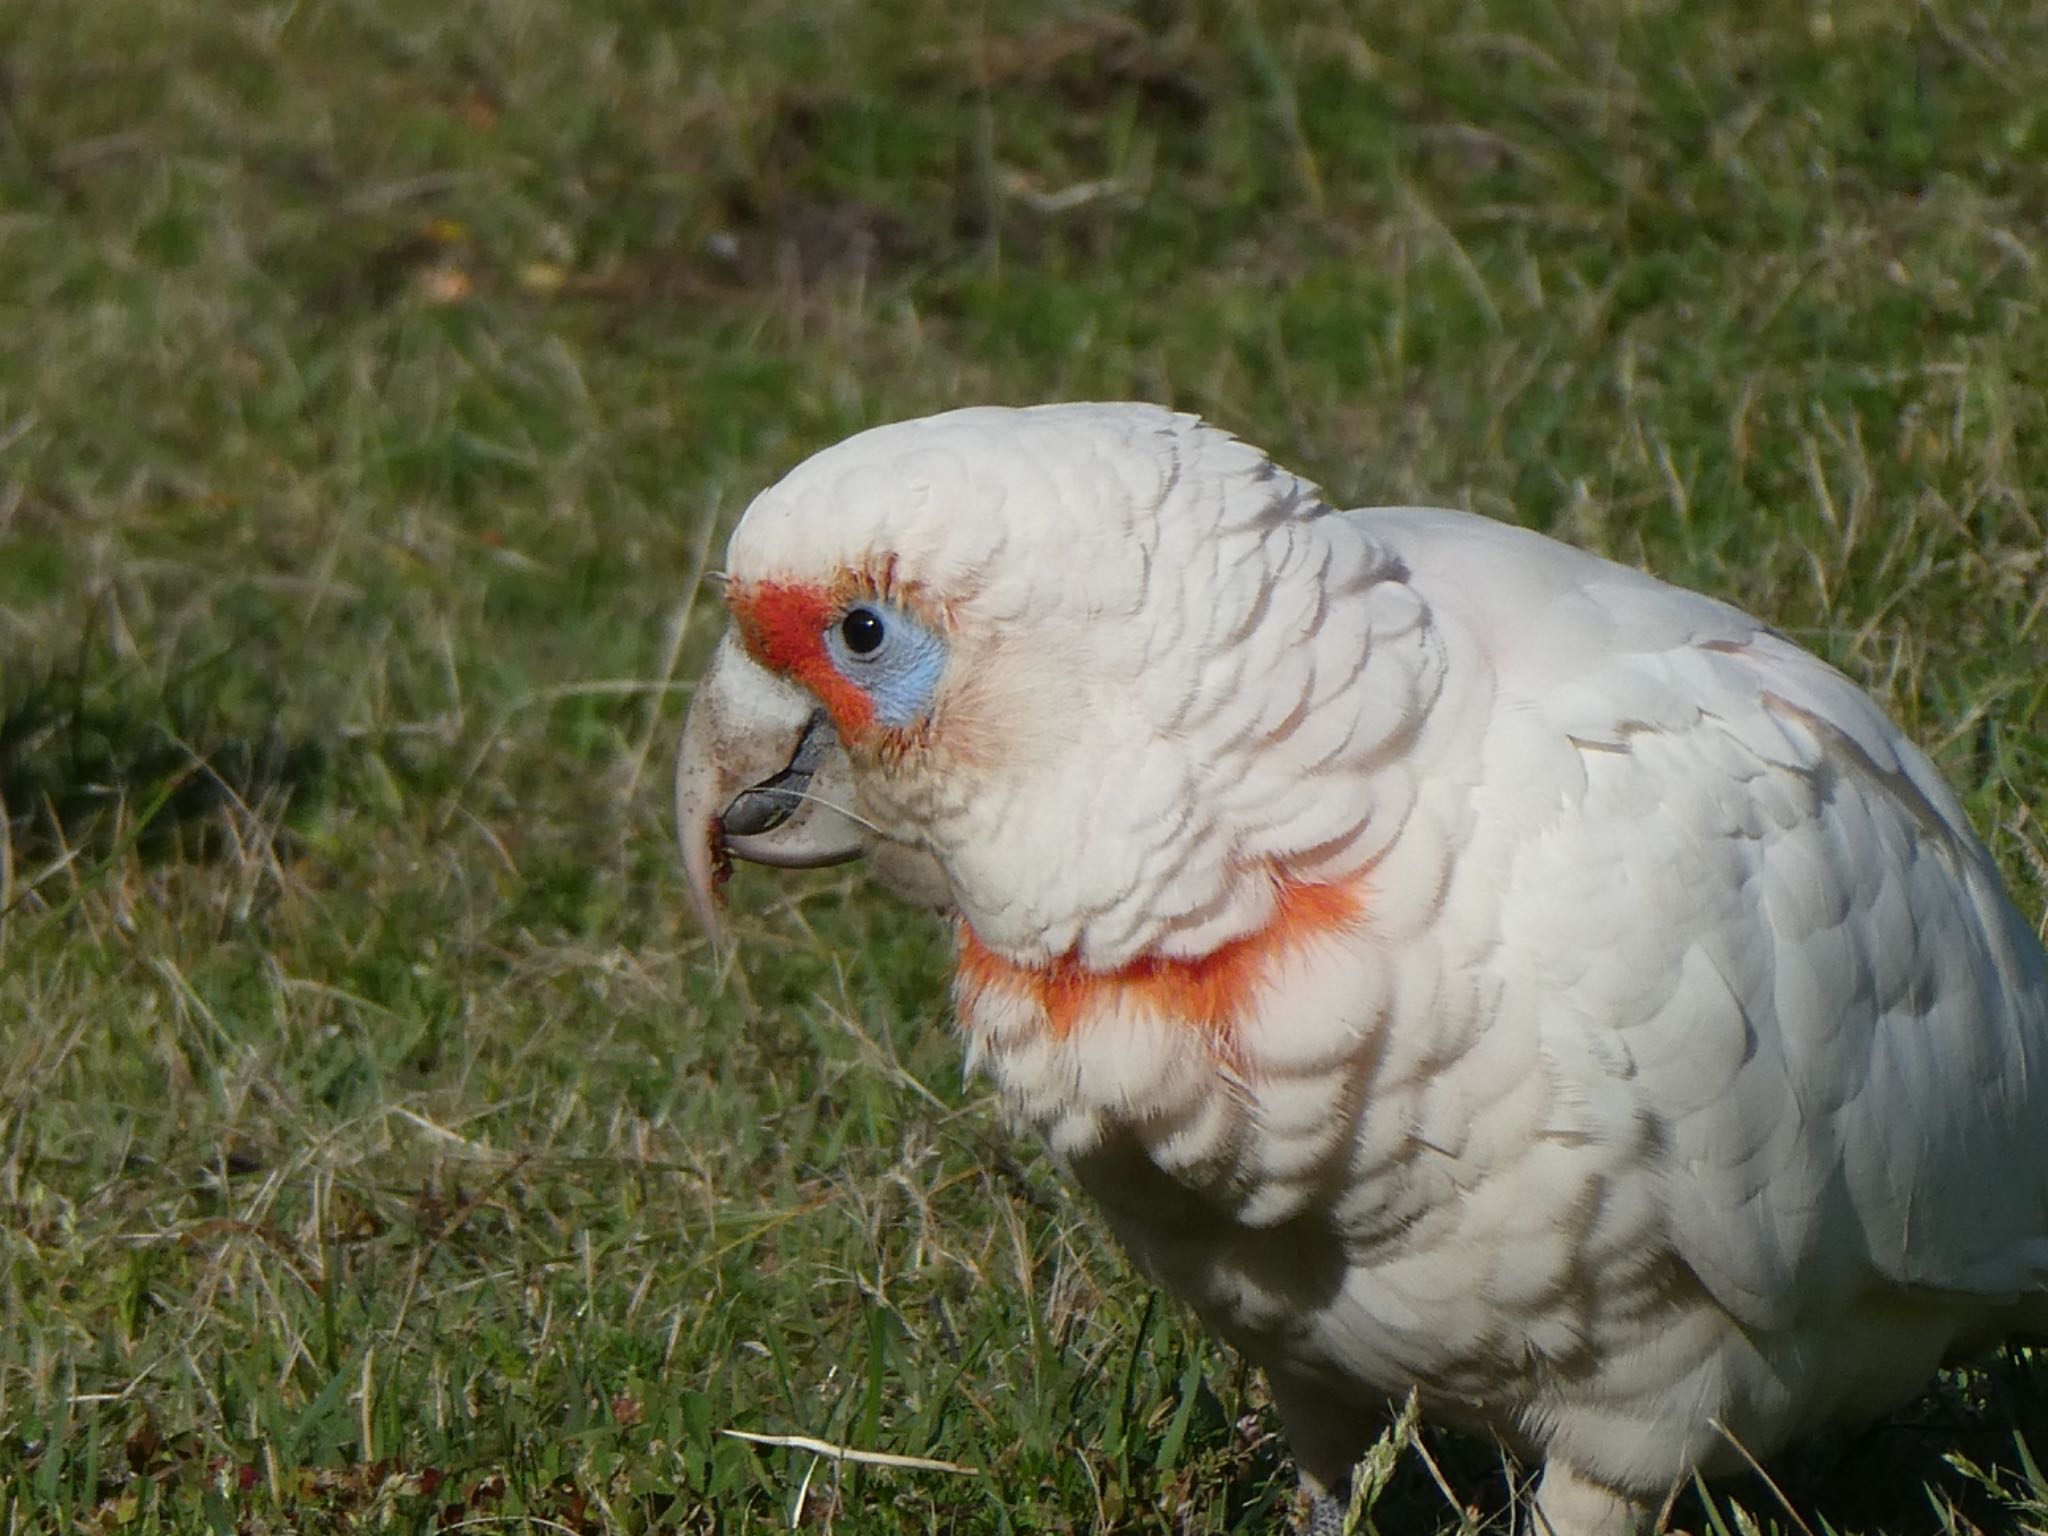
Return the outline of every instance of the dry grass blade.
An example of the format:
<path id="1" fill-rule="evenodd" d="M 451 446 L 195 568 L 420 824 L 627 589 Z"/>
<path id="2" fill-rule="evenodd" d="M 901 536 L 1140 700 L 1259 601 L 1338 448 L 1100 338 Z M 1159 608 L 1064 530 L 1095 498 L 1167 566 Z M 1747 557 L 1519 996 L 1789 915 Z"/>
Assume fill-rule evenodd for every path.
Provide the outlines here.
<path id="1" fill-rule="evenodd" d="M 969 1476 L 982 1476 L 980 1468 L 939 1459 L 868 1450 L 836 1444 L 806 1435 L 759 1433 L 721 1427 L 720 1435 L 750 1443 L 802 1450 L 833 1461 L 902 1470 L 922 1470 Z"/>

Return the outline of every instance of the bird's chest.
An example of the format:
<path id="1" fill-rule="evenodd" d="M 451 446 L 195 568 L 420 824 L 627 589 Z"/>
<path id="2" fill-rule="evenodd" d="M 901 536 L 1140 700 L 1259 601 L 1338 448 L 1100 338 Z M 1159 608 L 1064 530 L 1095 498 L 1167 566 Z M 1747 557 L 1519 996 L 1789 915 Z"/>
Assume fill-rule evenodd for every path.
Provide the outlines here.
<path id="1" fill-rule="evenodd" d="M 1568 1284 L 1571 1254 L 1551 1238 L 1562 1218 L 1515 1185 L 1532 1172 L 1549 1093 L 1532 1048 L 1487 1031 L 1477 994 L 1450 984 L 1436 967 L 1355 947 L 1331 947 L 1281 969 L 1223 1032 L 1130 996 L 1094 999 L 1062 1016 L 1028 987 L 962 986 L 957 995 L 974 1063 L 994 1079 L 1010 1120 L 1041 1137 L 1062 1169 L 1093 1197 L 1138 1263 L 1259 1360 L 1371 1382 L 1437 1384 L 1444 1393 L 1484 1396 L 1507 1358 L 1501 1329 L 1549 1330 L 1567 1343 L 1571 1327 L 1550 1317 Z M 1527 1304 L 1502 1316 L 1503 1293 Z"/>

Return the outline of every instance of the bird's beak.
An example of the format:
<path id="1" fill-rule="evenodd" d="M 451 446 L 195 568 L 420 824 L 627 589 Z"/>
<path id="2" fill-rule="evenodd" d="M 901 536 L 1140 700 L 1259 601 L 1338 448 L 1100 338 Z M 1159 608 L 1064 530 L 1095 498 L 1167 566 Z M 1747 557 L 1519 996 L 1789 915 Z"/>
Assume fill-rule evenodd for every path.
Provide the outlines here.
<path id="1" fill-rule="evenodd" d="M 851 765 L 828 718 L 810 695 L 758 665 L 728 632 L 697 685 L 683 731 L 676 780 L 678 830 L 691 902 L 709 936 L 721 943 L 720 891 L 734 857 L 781 867 L 811 867 L 854 859 L 867 848 L 859 824 L 836 808 L 850 803 Z"/>

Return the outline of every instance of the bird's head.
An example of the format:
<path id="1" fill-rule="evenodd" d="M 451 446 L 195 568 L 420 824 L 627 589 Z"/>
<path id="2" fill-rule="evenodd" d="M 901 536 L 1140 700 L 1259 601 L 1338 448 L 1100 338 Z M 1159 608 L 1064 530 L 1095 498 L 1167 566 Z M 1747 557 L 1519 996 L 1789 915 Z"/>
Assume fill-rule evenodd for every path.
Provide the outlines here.
<path id="1" fill-rule="evenodd" d="M 678 771 L 678 819 L 692 894 L 710 927 L 729 859 L 805 867 L 870 854 L 884 883 L 958 913 L 979 942 L 1022 964 L 1068 957 L 1106 968 L 1149 954 L 1194 955 L 1255 929 L 1274 904 L 1273 860 L 1323 836 L 1314 827 L 1277 827 L 1269 798 L 1248 814 L 1247 753 L 1268 737 L 1293 731 L 1316 681 L 1315 637 L 1332 568 L 1371 571 L 1371 549 L 1355 540 L 1338 554 L 1319 532 L 1320 497 L 1256 451 L 1188 416 L 1139 405 L 1066 405 L 1017 410 L 980 407 L 874 429 L 818 453 L 752 502 L 729 542 L 723 589 L 732 622 L 692 700 Z"/>

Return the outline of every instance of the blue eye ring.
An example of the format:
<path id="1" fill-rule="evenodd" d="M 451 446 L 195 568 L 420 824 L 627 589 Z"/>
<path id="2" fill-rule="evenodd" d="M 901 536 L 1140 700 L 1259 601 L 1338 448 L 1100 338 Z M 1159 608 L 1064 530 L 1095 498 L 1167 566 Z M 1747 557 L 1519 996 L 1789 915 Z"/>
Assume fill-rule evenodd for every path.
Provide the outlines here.
<path id="1" fill-rule="evenodd" d="M 838 673 L 870 698 L 877 722 L 892 728 L 908 728 L 923 719 L 931 708 L 948 660 L 949 647 L 944 636 L 912 610 L 878 597 L 861 597 L 836 612 L 823 629 L 824 653 Z"/>

